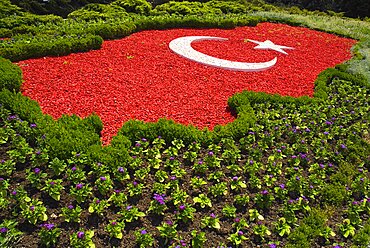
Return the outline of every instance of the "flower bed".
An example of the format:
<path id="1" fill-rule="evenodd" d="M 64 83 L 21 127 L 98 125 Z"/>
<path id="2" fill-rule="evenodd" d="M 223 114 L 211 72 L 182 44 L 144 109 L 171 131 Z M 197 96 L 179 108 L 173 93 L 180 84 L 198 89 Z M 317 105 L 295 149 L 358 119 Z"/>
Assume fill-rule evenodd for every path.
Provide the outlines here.
<path id="1" fill-rule="evenodd" d="M 329 34 L 298 27 L 293 27 L 282 24 L 262 23 L 254 27 L 240 27 L 228 30 L 212 29 L 177 29 L 161 31 L 143 31 L 120 40 L 105 41 L 101 50 L 74 54 L 62 57 L 51 57 L 22 61 L 18 63 L 23 71 L 25 81 L 22 86 L 22 93 L 39 102 L 43 112 L 57 118 L 64 114 L 76 114 L 84 118 L 94 112 L 100 116 L 104 124 L 102 137 L 107 144 L 123 123 L 130 119 L 136 119 L 152 122 L 164 117 L 183 124 L 191 124 L 201 128 L 206 127 L 212 129 L 215 125 L 228 123 L 236 119 L 227 108 L 227 99 L 236 93 L 245 90 L 257 91 L 297 97 L 305 95 L 313 96 L 314 82 L 320 72 L 350 58 L 350 49 L 356 41 Z M 271 70 L 250 73 L 230 71 L 209 67 L 184 59 L 170 51 L 167 44 L 175 38 L 190 35 L 203 35 L 229 38 L 227 42 L 207 41 L 192 44 L 195 49 L 206 54 L 227 60 L 251 62 L 260 62 L 278 58 L 277 64 Z M 255 44 L 250 42 L 244 42 L 246 38 L 260 41 L 271 40 L 276 44 L 294 47 L 294 50 L 288 50 L 288 55 L 269 50 L 254 50 Z"/>

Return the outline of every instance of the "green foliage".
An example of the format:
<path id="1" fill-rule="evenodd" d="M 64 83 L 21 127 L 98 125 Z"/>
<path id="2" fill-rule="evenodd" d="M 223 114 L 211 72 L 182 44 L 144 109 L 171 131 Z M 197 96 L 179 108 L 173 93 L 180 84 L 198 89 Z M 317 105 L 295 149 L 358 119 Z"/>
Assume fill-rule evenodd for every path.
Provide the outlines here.
<path id="1" fill-rule="evenodd" d="M 320 199 L 322 204 L 326 204 L 335 206 L 339 206 L 343 204 L 347 198 L 347 194 L 345 185 L 337 184 L 327 184 L 322 188 L 321 193 L 321 197 Z"/>
<path id="2" fill-rule="evenodd" d="M 89 34 L 82 36 L 75 35 L 65 36 L 53 36 L 45 35 L 39 36 L 19 35 L 10 40 L 0 41 L 0 55 L 13 61 L 26 60 L 24 59 L 47 56 L 60 56 L 69 54 L 75 52 L 82 52 L 100 48 L 103 41 L 101 37 Z"/>
<path id="3" fill-rule="evenodd" d="M 6 89 L 10 91 L 14 91 L 18 92 L 22 83 L 22 72 L 19 67 L 11 63 L 10 61 L 0 57 L 0 89 Z"/>
<path id="4" fill-rule="evenodd" d="M 147 14 L 151 11 L 152 7 L 146 0 L 117 0 L 112 3 L 112 6 L 119 6 L 123 8 L 128 12 L 131 12 L 139 14 Z"/>

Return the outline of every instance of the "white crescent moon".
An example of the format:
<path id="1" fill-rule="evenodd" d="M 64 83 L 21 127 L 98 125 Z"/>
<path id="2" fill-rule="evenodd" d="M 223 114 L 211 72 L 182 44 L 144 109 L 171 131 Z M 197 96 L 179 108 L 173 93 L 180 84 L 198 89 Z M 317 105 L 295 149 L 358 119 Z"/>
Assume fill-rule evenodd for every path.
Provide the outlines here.
<path id="1" fill-rule="evenodd" d="M 255 63 L 238 62 L 221 59 L 207 55 L 203 53 L 199 52 L 192 48 L 191 43 L 195 41 L 212 40 L 224 41 L 229 39 L 224 38 L 208 36 L 187 36 L 174 39 L 169 43 L 169 47 L 172 51 L 181 56 L 187 59 L 209 66 L 221 68 L 229 70 L 249 72 L 253 72 L 266 70 L 274 66 L 277 61 L 277 57 L 267 62 Z"/>

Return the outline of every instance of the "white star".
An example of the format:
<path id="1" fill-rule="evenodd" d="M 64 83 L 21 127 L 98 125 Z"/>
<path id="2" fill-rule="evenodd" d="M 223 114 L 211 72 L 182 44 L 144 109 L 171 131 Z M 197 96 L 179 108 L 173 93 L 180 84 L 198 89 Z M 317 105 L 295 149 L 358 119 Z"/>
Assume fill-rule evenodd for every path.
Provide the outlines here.
<path id="1" fill-rule="evenodd" d="M 274 50 L 278 52 L 280 52 L 287 55 L 288 53 L 283 50 L 284 49 L 293 49 L 295 48 L 285 46 L 277 45 L 272 42 L 273 41 L 267 40 L 263 42 L 258 41 L 249 39 L 246 40 L 254 43 L 259 45 L 253 48 L 256 49 L 261 49 L 265 50 L 269 49 Z"/>

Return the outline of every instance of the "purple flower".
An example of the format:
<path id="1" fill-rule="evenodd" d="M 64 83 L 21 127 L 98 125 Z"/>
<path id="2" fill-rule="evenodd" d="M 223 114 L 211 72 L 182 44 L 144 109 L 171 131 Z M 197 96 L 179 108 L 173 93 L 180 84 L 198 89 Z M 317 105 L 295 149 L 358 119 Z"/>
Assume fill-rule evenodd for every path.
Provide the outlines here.
<path id="1" fill-rule="evenodd" d="M 38 149 L 36 152 L 37 155 L 40 155 L 41 153 L 40 149 L 39 151 Z"/>
<path id="2" fill-rule="evenodd" d="M 255 161 L 251 160 L 249 162 L 251 165 L 255 163 L 253 162 Z"/>
<path id="3" fill-rule="evenodd" d="M 17 193 L 17 192 L 18 191 L 14 190 L 10 193 L 15 196 Z"/>
<path id="4" fill-rule="evenodd" d="M 77 233 L 77 237 L 80 239 L 83 239 L 85 234 L 83 231 L 81 231 Z"/>
<path id="5" fill-rule="evenodd" d="M 35 168 L 34 171 L 35 174 L 39 174 L 41 170 L 39 168 Z"/>
<path id="6" fill-rule="evenodd" d="M 141 145 L 138 141 L 135 145 L 136 147 L 140 147 Z"/>
<path id="7" fill-rule="evenodd" d="M 6 233 L 8 230 L 8 228 L 2 227 L 0 229 L 0 233 Z"/>
<path id="8" fill-rule="evenodd" d="M 278 151 L 276 152 L 281 153 L 281 150 L 279 149 L 276 150 Z"/>
<path id="9" fill-rule="evenodd" d="M 235 217 L 234 222 L 239 223 L 240 222 L 240 218 L 236 218 Z"/>
<path id="10" fill-rule="evenodd" d="M 328 121 L 326 121 L 325 124 L 330 125 L 332 125 L 332 122 Z"/>
<path id="11" fill-rule="evenodd" d="M 30 123 L 30 128 L 36 128 L 38 126 L 34 123 L 32 123 L 31 125 Z"/>
<path id="12" fill-rule="evenodd" d="M 242 231 L 238 231 L 238 235 L 241 236 L 244 234 Z"/>
<path id="13" fill-rule="evenodd" d="M 291 158 L 294 159 L 298 157 L 296 155 L 292 155 Z"/>
<path id="14" fill-rule="evenodd" d="M 278 186 L 282 189 L 285 189 L 285 184 L 281 184 Z"/>
<path id="15" fill-rule="evenodd" d="M 184 205 L 180 205 L 179 208 L 180 212 L 181 211 L 185 210 L 186 206 Z"/>
<path id="16" fill-rule="evenodd" d="M 341 248 L 343 247 L 339 245 L 335 245 L 335 246 L 332 247 L 334 248 Z"/>
<path id="17" fill-rule="evenodd" d="M 34 206 L 30 206 L 30 210 L 33 211 L 35 210 L 35 207 Z"/>
<path id="18" fill-rule="evenodd" d="M 72 171 L 76 171 L 77 170 L 76 166 L 75 166 L 71 168 Z"/>
<path id="19" fill-rule="evenodd" d="M 169 159 L 171 161 L 173 161 L 175 159 L 172 155 Z"/>
<path id="20" fill-rule="evenodd" d="M 100 200 L 98 199 L 96 199 L 95 203 L 98 204 L 100 203 Z"/>
<path id="21" fill-rule="evenodd" d="M 232 179 L 233 181 L 237 181 L 238 179 L 237 175 L 236 177 L 235 175 Z"/>
<path id="22" fill-rule="evenodd" d="M 270 245 L 269 243 L 269 248 L 276 248 L 278 246 L 276 244 L 272 243 Z"/>
<path id="23" fill-rule="evenodd" d="M 147 234 L 147 232 L 144 228 L 140 233 L 143 235 Z"/>
<path id="24" fill-rule="evenodd" d="M 128 210 L 132 209 L 132 205 L 131 207 L 130 205 L 126 207 L 126 210 Z"/>
<path id="25" fill-rule="evenodd" d="M 113 226 L 118 224 L 117 223 L 116 221 L 115 221 L 114 221 L 111 223 Z"/>
<path id="26" fill-rule="evenodd" d="M 212 151 L 208 152 L 209 157 L 210 156 L 213 156 L 214 155 L 213 151 Z"/>
<path id="27" fill-rule="evenodd" d="M 298 176 L 296 176 L 296 180 L 299 181 L 300 179 L 300 177 Z"/>
<path id="28" fill-rule="evenodd" d="M 177 179 L 176 176 L 172 176 L 171 175 L 170 180 L 176 180 Z"/>
<path id="29" fill-rule="evenodd" d="M 100 178 L 101 181 L 106 181 L 106 177 L 103 176 L 101 177 Z"/>
<path id="30" fill-rule="evenodd" d="M 212 218 L 216 218 L 216 215 L 213 213 L 211 213 L 210 216 Z"/>
<path id="31" fill-rule="evenodd" d="M 166 223 L 171 226 L 173 225 L 173 222 L 171 220 L 167 220 Z"/>
<path id="32" fill-rule="evenodd" d="M 324 134 L 327 135 L 330 133 L 326 131 L 325 130 Z"/>
<path id="33" fill-rule="evenodd" d="M 76 185 L 76 189 L 80 189 L 84 186 L 82 185 L 84 184 L 80 183 Z"/>
<path id="34" fill-rule="evenodd" d="M 344 149 L 346 148 L 345 144 L 341 144 L 340 146 L 343 150 Z"/>
<path id="35" fill-rule="evenodd" d="M 74 207 L 73 205 L 68 205 L 68 209 L 72 210 Z"/>
<path id="36" fill-rule="evenodd" d="M 145 138 L 140 139 L 144 142 L 147 142 L 147 139 Z"/>
<path id="37" fill-rule="evenodd" d="M 158 194 L 155 193 L 153 198 L 161 205 L 165 205 L 165 196 L 163 193 L 162 195 Z"/>
<path id="38" fill-rule="evenodd" d="M 118 170 L 118 172 L 123 173 L 124 172 L 124 168 L 123 167 L 119 167 Z"/>
<path id="39" fill-rule="evenodd" d="M 198 164 L 203 164 L 203 161 L 199 161 Z"/>
<path id="40" fill-rule="evenodd" d="M 56 182 L 52 181 L 51 180 L 50 185 L 55 185 L 55 183 Z"/>
<path id="41" fill-rule="evenodd" d="M 133 182 L 133 186 L 137 186 L 138 183 L 135 181 Z"/>
<path id="42" fill-rule="evenodd" d="M 263 195 L 267 195 L 269 193 L 268 190 L 264 190 L 260 193 Z"/>
<path id="43" fill-rule="evenodd" d="M 50 230 L 54 228 L 56 226 L 53 224 L 41 224 L 40 226 L 48 230 Z"/>

